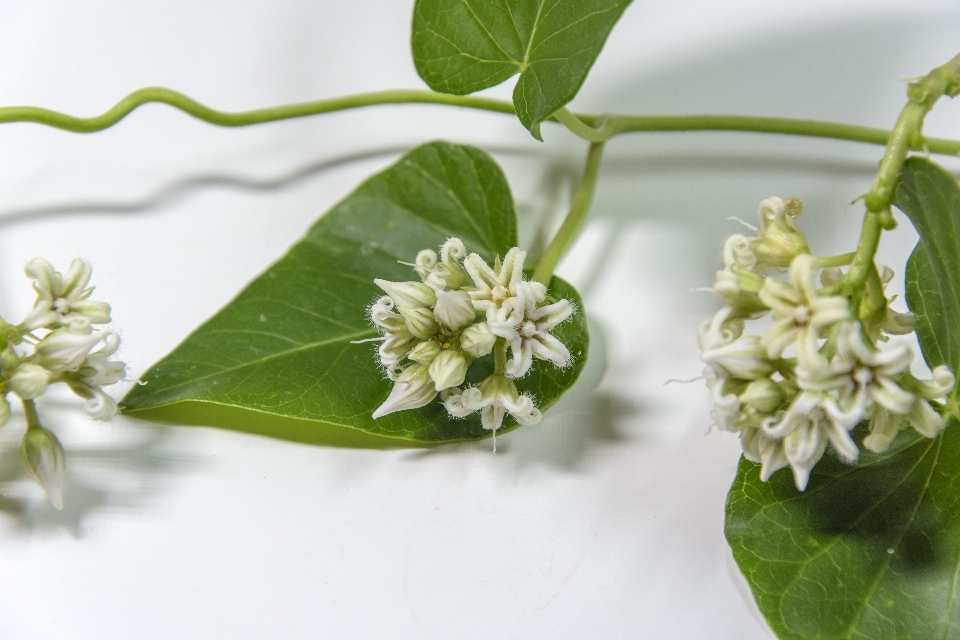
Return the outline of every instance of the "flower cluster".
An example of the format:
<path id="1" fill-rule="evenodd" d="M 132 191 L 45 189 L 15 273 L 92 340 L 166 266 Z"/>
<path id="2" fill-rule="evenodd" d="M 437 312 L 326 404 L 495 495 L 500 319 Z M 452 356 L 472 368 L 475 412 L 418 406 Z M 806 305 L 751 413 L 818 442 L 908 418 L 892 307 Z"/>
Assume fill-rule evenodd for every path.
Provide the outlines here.
<path id="1" fill-rule="evenodd" d="M 118 406 L 102 389 L 124 379 L 126 364 L 111 358 L 120 346 L 117 333 L 96 328 L 110 322 L 110 307 L 107 303 L 89 300 L 94 288 L 88 286 L 92 269 L 86 261 L 75 258 L 65 274 L 58 273 L 46 260 L 37 257 L 26 265 L 25 272 L 32 279 L 37 298 L 33 308 L 19 325 L 11 325 L 0 319 L 0 427 L 7 422 L 11 411 L 8 395 L 13 394 L 24 403 L 28 428 L 21 444 L 21 457 L 27 469 L 44 489 L 55 508 L 63 507 L 60 484 L 64 466 L 63 450 L 53 433 L 40 426 L 33 402 L 52 384 L 62 382 L 85 401 L 87 412 L 97 420 L 111 420 Z"/>
<path id="2" fill-rule="evenodd" d="M 745 457 L 761 465 L 761 479 L 765 481 L 777 470 L 790 465 L 798 490 L 806 487 L 811 470 L 830 445 L 843 460 L 853 463 L 860 453 L 849 432 L 861 421 L 869 421 L 869 433 L 862 444 L 875 453 L 886 450 L 898 432 L 909 425 L 926 437 L 935 437 L 944 427 L 944 420 L 931 401 L 942 401 L 955 384 L 954 374 L 944 365 L 933 370 L 931 380 L 919 380 L 909 370 L 914 354 L 906 343 L 881 350 L 889 335 L 912 333 L 914 326 L 913 316 L 892 310 L 882 288 L 894 277 L 890 268 L 874 266 L 861 291 L 850 294 L 844 290 L 844 274 L 839 267 L 821 268 L 821 261 L 812 254 L 795 220 L 803 211 L 799 200 L 772 197 L 759 204 L 760 227 L 754 236 L 733 235 L 724 246 L 725 269 L 718 271 L 713 289 L 726 305 L 701 326 L 699 338 L 706 380 L 714 403 L 712 416 L 719 429 L 739 433 Z M 771 315 L 772 322 L 762 335 L 745 334 L 746 323 Z M 786 269 L 789 278 L 776 277 Z"/>
<path id="3" fill-rule="evenodd" d="M 559 367 L 566 367 L 572 359 L 566 346 L 549 332 L 574 312 L 574 306 L 565 299 L 546 305 L 547 289 L 542 283 L 524 280 L 523 269 L 526 252 L 516 247 L 509 250 L 501 262 L 498 255 L 493 268 L 477 253 L 468 254 L 462 240 L 452 237 L 441 246 L 440 255 L 428 249 L 419 252 L 413 267 L 421 281 L 393 282 L 378 279 L 374 281 L 386 294 L 371 307 L 370 319 L 383 335 L 378 357 L 394 386 L 386 401 L 372 414 L 375 419 L 397 411 L 425 406 L 439 394 L 449 414 L 460 418 L 479 410 L 483 427 L 495 433 L 508 412 L 522 425 L 538 424 L 541 416 L 531 395 L 519 393 L 514 381 L 529 372 L 534 358 L 544 359 Z M 477 386 L 462 387 L 470 364 L 476 359 L 494 353 L 496 371 Z"/>

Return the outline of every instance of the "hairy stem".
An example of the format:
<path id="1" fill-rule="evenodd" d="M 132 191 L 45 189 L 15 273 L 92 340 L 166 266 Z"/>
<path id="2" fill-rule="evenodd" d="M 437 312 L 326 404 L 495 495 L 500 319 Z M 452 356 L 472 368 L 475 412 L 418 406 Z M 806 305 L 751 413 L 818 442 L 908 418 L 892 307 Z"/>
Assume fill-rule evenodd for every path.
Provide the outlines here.
<path id="1" fill-rule="evenodd" d="M 393 104 L 439 104 L 507 114 L 514 114 L 513 105 L 506 101 L 473 96 L 455 96 L 424 90 L 387 90 L 239 112 L 226 112 L 210 108 L 176 91 L 161 87 L 149 87 L 134 91 L 103 114 L 86 118 L 78 117 L 35 106 L 0 107 L 0 123 L 31 122 L 79 133 L 91 133 L 111 127 L 142 105 L 149 103 L 167 104 L 203 121 L 220 126 L 239 127 L 304 117 L 364 107 Z M 624 133 L 639 132 L 695 131 L 731 131 L 766 133 L 828 138 L 883 145 L 890 139 L 891 131 L 848 124 L 795 119 L 749 116 L 701 115 L 667 116 L 567 114 L 579 121 L 580 127 L 565 113 L 555 115 L 553 120 L 558 121 L 562 118 L 590 139 L 598 130 L 603 138 Z M 926 148 L 932 153 L 960 155 L 960 141 L 945 139 L 931 138 L 926 140 Z"/>
<path id="2" fill-rule="evenodd" d="M 549 286 L 554 270 L 564 252 L 575 238 L 585 219 L 591 205 L 604 147 L 604 142 L 593 142 L 590 146 L 585 166 L 583 177 L 573 200 L 571 207 L 566 217 L 538 263 L 533 276 L 534 280 Z"/>

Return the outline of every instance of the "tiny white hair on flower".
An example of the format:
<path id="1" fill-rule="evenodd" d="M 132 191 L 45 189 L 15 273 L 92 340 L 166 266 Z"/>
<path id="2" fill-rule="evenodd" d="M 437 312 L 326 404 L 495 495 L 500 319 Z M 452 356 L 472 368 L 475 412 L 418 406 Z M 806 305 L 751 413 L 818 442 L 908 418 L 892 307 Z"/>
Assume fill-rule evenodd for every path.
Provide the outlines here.
<path id="1" fill-rule="evenodd" d="M 451 417 L 462 418 L 480 411 L 481 425 L 495 434 L 509 413 L 521 425 L 538 424 L 541 416 L 532 393 L 520 393 L 512 379 L 524 377 L 531 369 L 534 359 L 544 360 L 559 368 L 569 366 L 572 357 L 566 345 L 550 332 L 577 312 L 568 299 L 547 301 L 547 287 L 540 282 L 524 280 L 525 251 L 517 247 L 510 248 L 502 259 L 496 256 L 492 267 L 479 253 L 469 253 L 461 239 L 449 237 L 440 248 L 439 254 L 431 249 L 419 250 L 414 263 L 408 263 L 421 281 L 395 282 L 379 279 L 373 282 L 386 293 L 370 307 L 369 319 L 382 336 L 370 340 L 382 341 L 376 355 L 394 384 L 387 398 L 371 417 L 375 418 L 428 405 L 438 394 Z M 478 385 L 462 388 L 473 361 L 493 355 L 495 372 Z"/>
<path id="2" fill-rule="evenodd" d="M 876 264 L 871 304 L 866 306 L 846 287 L 848 275 L 838 266 L 820 266 L 837 262 L 837 257 L 823 261 L 812 253 L 795 220 L 803 212 L 799 200 L 771 197 L 758 207 L 760 226 L 753 237 L 735 233 L 723 246 L 724 269 L 717 273 L 713 290 L 725 302 L 724 306 L 700 326 L 698 340 L 705 368 L 703 373 L 712 401 L 711 417 L 718 429 L 739 434 L 744 457 L 760 465 L 760 480 L 765 481 L 780 468 L 790 467 L 798 490 L 806 489 L 812 469 L 830 447 L 847 463 L 855 463 L 860 453 L 851 431 L 865 421 L 869 431 L 862 444 L 872 452 L 884 452 L 901 430 L 909 426 L 924 437 L 935 437 L 944 429 L 943 405 L 956 380 L 948 366 L 935 367 L 931 380 L 919 380 L 909 370 L 915 353 L 903 342 L 881 347 L 891 336 L 911 333 L 916 325 L 914 314 L 893 311 L 882 289 L 894 276 L 891 268 Z M 772 315 L 772 320 L 761 334 L 748 332 L 748 324 Z"/>

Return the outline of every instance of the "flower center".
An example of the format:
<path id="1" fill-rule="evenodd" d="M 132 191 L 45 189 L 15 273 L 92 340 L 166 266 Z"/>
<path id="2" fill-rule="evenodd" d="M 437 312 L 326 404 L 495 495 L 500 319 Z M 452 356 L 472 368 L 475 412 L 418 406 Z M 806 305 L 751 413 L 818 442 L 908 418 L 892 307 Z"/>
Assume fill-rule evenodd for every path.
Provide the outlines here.
<path id="1" fill-rule="evenodd" d="M 521 327 L 519 331 L 520 335 L 525 338 L 530 338 L 534 336 L 537 331 L 536 324 L 532 321 L 526 321 Z"/>
<path id="2" fill-rule="evenodd" d="M 64 314 L 70 311 L 70 302 L 63 298 L 56 298 L 53 303 L 53 307 L 57 313 Z"/>
<path id="3" fill-rule="evenodd" d="M 808 323 L 811 317 L 811 313 L 808 307 L 801 305 L 803 306 L 798 306 L 794 314 L 795 323 L 799 324 L 804 325 Z"/>
<path id="4" fill-rule="evenodd" d="M 501 305 L 504 301 L 510 295 L 507 289 L 501 285 L 497 285 L 492 289 L 491 294 L 491 298 L 497 305 Z"/>

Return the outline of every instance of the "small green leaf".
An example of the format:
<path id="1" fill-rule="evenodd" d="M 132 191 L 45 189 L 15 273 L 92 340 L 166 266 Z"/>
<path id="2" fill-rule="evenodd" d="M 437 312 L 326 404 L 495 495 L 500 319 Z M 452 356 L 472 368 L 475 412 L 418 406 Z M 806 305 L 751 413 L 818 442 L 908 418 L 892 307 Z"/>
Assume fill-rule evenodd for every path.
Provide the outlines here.
<path id="1" fill-rule="evenodd" d="M 828 455 L 815 468 L 806 492 L 798 492 L 789 473 L 777 472 L 766 484 L 759 480 L 759 466 L 742 458 L 726 506 L 726 534 L 737 563 L 750 585 L 759 608 L 779 638 L 808 640 L 960 638 L 960 603 L 956 602 L 960 580 L 960 423 L 951 416 L 942 435 L 930 440 L 907 428 L 883 455 L 862 450 L 858 463 L 851 467 Z M 895 202 L 912 220 L 921 237 L 907 267 L 907 301 L 917 317 L 917 331 L 923 352 L 930 367 L 945 363 L 956 369 L 960 350 L 960 186 L 952 175 L 926 159 L 914 158 L 907 160 Z M 858 442 L 866 435 L 866 424 L 853 431 Z"/>
<path id="2" fill-rule="evenodd" d="M 368 322 L 367 309 L 383 292 L 372 283 L 376 277 L 397 281 L 417 279 L 411 268 L 397 262 L 412 262 L 421 248 L 436 248 L 449 237 L 460 237 L 470 249 L 491 262 L 516 244 L 516 217 L 507 182 L 499 167 L 484 151 L 437 141 L 411 151 L 390 168 L 374 176 L 322 217 L 299 243 L 141 378 L 146 384 L 132 388 L 122 403 L 124 414 L 182 423 L 210 425 L 301 441 L 357 446 L 392 446 L 488 437 L 476 414 L 463 419 L 450 418 L 437 400 L 421 410 L 397 412 L 374 421 L 370 416 L 388 395 L 391 385 L 375 362 L 377 343 L 351 344 L 378 335 Z M 532 392 L 543 410 L 575 382 L 587 358 L 588 337 L 584 315 L 581 311 L 554 331 L 575 356 L 574 365 L 560 371 L 542 360 L 518 384 L 519 390 Z M 582 302 L 572 286 L 554 278 L 549 295 L 569 299 L 582 310 Z M 473 363 L 468 381 L 479 381 L 492 364 L 489 357 Z M 504 430 L 517 426 L 508 421 Z"/>
<path id="3" fill-rule="evenodd" d="M 539 139 L 539 124 L 573 99 L 602 48 L 611 30 L 631 0 L 417 0 L 414 10 L 412 44 L 415 65 L 422 79 L 437 92 L 464 95 L 497 85 L 519 72 L 520 76 L 514 90 L 513 101 L 520 122 Z"/>

